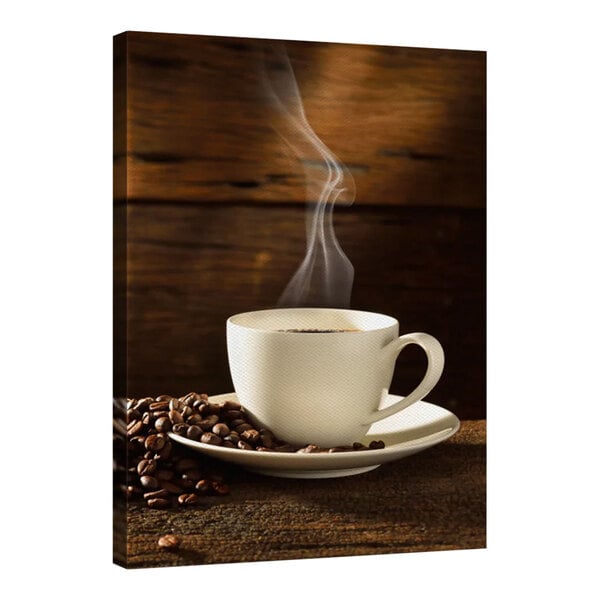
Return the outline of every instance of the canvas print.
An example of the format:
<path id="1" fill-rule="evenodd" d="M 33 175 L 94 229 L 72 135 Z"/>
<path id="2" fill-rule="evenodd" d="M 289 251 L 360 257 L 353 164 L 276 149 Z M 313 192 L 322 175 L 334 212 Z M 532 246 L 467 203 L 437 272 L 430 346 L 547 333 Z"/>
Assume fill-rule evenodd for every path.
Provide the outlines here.
<path id="1" fill-rule="evenodd" d="M 114 561 L 125 568 L 141 568 L 485 548 L 486 400 L 485 396 L 486 54 L 481 49 L 444 49 L 124 31 L 114 37 L 114 313 L 113 473 Z"/>

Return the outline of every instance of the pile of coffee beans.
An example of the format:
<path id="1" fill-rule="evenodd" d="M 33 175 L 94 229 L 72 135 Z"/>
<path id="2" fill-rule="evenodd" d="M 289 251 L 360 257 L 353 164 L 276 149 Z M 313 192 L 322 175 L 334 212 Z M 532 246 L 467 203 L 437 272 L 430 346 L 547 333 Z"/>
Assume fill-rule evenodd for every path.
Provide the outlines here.
<path id="1" fill-rule="evenodd" d="M 341 446 L 330 448 L 323 448 L 310 444 L 301 447 L 292 445 L 278 438 L 268 429 L 259 427 L 252 423 L 245 410 L 238 402 L 229 400 L 219 404 L 208 403 L 205 396 L 201 396 L 201 402 L 194 406 L 194 411 L 185 417 L 181 415 L 168 413 L 171 420 L 170 431 L 189 439 L 212 445 L 262 452 L 330 453 L 385 448 L 384 441 L 373 441 L 367 446 L 357 442 L 349 446 Z"/>
<path id="2" fill-rule="evenodd" d="M 142 496 L 150 508 L 164 509 L 176 506 L 188 506 L 197 504 L 202 496 L 229 494 L 229 488 L 221 475 L 207 472 L 201 455 L 192 457 L 186 454 L 183 446 L 173 443 L 169 437 L 169 432 L 203 443 L 227 448 L 265 452 L 308 453 L 327 453 L 357 451 L 382 448 L 386 445 L 381 441 L 373 441 L 367 446 L 355 441 L 354 445 L 323 448 L 310 444 L 300 447 L 289 444 L 277 438 L 270 430 L 256 426 L 252 423 L 243 407 L 237 402 L 230 400 L 219 403 L 209 403 L 207 395 L 193 392 L 179 398 L 164 395 L 127 401 L 126 431 L 128 454 L 128 478 L 127 493 L 129 497 Z"/>
<path id="3" fill-rule="evenodd" d="M 179 398 L 164 395 L 127 401 L 127 413 L 128 483 L 126 490 L 128 497 L 143 497 L 149 507 L 159 509 L 165 509 L 177 506 L 189 506 L 197 504 L 202 496 L 229 494 L 229 488 L 220 474 L 208 472 L 201 456 L 189 456 L 183 447 L 173 443 L 169 438 L 168 433 L 194 416 L 189 428 L 203 413 L 211 422 L 215 420 L 208 413 L 219 410 L 208 403 L 208 397 L 204 394 L 191 393 Z"/>

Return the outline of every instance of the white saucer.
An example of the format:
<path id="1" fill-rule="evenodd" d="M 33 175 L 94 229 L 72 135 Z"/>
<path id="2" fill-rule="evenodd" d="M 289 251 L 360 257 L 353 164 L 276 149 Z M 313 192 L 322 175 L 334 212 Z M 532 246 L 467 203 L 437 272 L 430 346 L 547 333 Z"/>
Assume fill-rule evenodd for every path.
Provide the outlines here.
<path id="1" fill-rule="evenodd" d="M 383 440 L 386 446 L 382 449 L 333 453 L 316 453 L 312 454 L 294 453 L 262 452 L 215 446 L 191 440 L 171 432 L 169 436 L 174 440 L 193 449 L 216 458 L 243 466 L 251 471 L 266 475 L 290 478 L 329 478 L 347 476 L 363 473 L 374 469 L 384 463 L 400 459 L 433 446 L 451 437 L 460 428 L 460 422 L 454 414 L 443 408 L 423 401 L 419 401 L 405 409 L 372 425 L 364 439 L 358 441 L 366 445 L 373 440 Z M 211 403 L 221 403 L 227 400 L 236 400 L 236 395 L 232 393 L 209 397 Z M 397 401 L 402 397 L 390 394 L 381 407 Z"/>

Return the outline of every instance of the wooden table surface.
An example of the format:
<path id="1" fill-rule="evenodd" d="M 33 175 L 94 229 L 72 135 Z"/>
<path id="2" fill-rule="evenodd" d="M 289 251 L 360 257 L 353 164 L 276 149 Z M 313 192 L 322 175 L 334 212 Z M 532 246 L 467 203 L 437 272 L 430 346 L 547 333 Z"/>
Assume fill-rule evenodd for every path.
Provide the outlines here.
<path id="1" fill-rule="evenodd" d="M 116 563 L 132 568 L 239 562 L 462 549 L 484 548 L 486 543 L 486 421 L 463 421 L 459 431 L 450 439 L 434 447 L 360 475 L 333 479 L 309 480 L 283 479 L 254 474 L 234 466 L 222 465 L 232 492 L 228 496 L 205 498 L 201 506 L 163 511 L 149 509 L 141 501 L 131 502 L 127 509 L 127 558 L 115 556 Z M 175 551 L 158 548 L 157 540 L 167 532 L 180 536 L 181 546 Z"/>

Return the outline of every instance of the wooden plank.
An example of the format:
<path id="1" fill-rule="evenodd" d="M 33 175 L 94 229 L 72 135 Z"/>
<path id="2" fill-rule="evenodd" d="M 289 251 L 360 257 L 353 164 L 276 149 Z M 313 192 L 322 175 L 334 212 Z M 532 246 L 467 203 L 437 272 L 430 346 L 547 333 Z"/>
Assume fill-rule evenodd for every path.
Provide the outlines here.
<path id="1" fill-rule="evenodd" d="M 349 168 L 356 182 L 358 204 L 390 204 L 483 207 L 485 199 L 485 52 L 474 52 L 344 44 L 287 42 L 286 46 L 295 71 L 309 121 L 317 134 Z M 188 201 L 220 201 L 304 202 L 306 198 L 304 166 L 271 127 L 277 118 L 269 104 L 257 73 L 257 55 L 266 42 L 260 40 L 128 32 L 127 37 L 128 109 L 127 151 L 115 154 L 115 171 L 129 171 L 128 198 Z M 318 156 L 305 152 L 303 161 L 315 160 Z"/>
<path id="2" fill-rule="evenodd" d="M 228 370 L 225 340 L 225 321 L 231 314 L 275 306 L 280 294 L 303 258 L 305 246 L 304 210 L 301 206 L 244 204 L 175 204 L 169 201 L 156 203 L 140 202 L 117 208 L 127 211 L 127 387 L 129 397 L 168 393 L 179 396 L 193 389 L 215 395 L 233 390 Z M 397 316 L 403 332 L 426 331 L 438 337 L 447 353 L 447 367 L 441 382 L 431 394 L 431 400 L 456 412 L 460 418 L 482 418 L 485 414 L 485 247 L 484 214 L 480 210 L 391 207 L 353 207 L 335 212 L 337 237 L 356 270 L 351 307 Z M 425 360 L 417 348 L 409 348 L 403 353 L 390 391 L 404 395 L 417 384 L 425 369 Z"/>
<path id="3" fill-rule="evenodd" d="M 223 464 L 222 469 L 230 485 L 231 493 L 225 497 L 204 498 L 199 506 L 163 511 L 149 509 L 140 502 L 131 502 L 127 512 L 127 555 L 119 563 L 132 568 L 171 566 L 360 555 L 484 548 L 486 544 L 486 510 L 485 421 L 467 421 L 453 438 L 425 452 L 382 466 L 375 470 L 359 476 L 325 480 L 304 480 L 282 479 L 257 475 Z M 157 539 L 166 533 L 174 533 L 182 539 L 180 549 L 168 552 L 158 548 Z"/>

